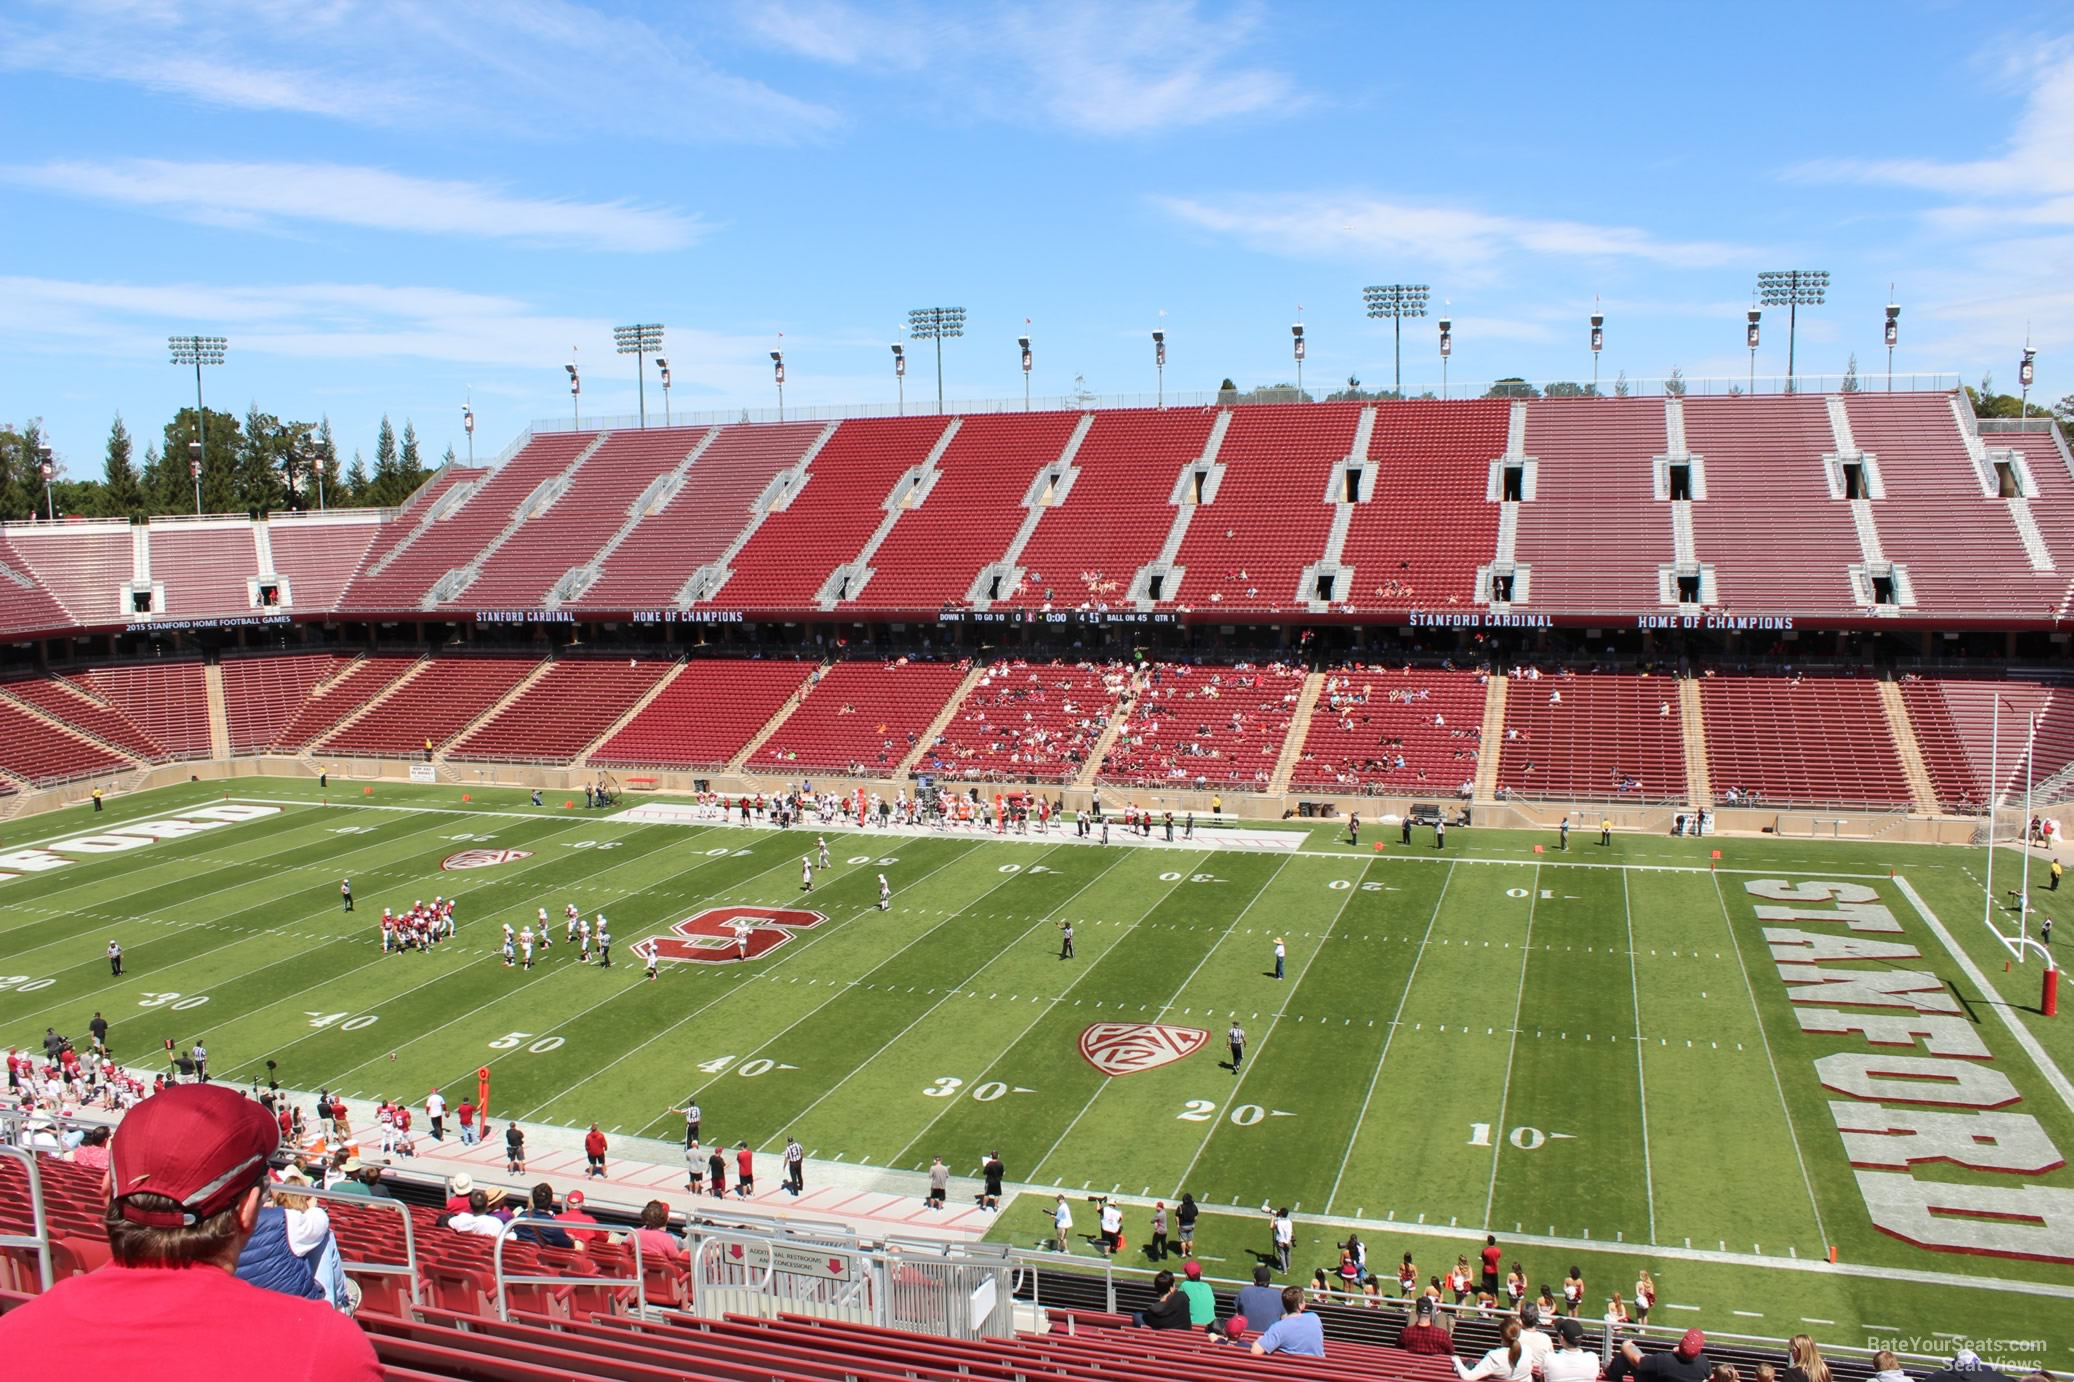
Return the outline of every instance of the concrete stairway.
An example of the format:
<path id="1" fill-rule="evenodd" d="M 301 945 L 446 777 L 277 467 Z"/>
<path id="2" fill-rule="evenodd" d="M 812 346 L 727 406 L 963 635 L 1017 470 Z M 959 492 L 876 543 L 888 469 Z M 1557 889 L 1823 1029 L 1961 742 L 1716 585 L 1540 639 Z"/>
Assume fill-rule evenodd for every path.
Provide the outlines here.
<path id="1" fill-rule="evenodd" d="M 777 731 L 796 709 L 804 704 L 818 684 L 818 679 L 808 684 L 795 698 L 790 699 L 773 714 L 750 740 L 727 764 L 726 772 L 739 773 L 749 770 L 745 766 L 753 756 Z M 825 674 L 833 664 L 824 660 L 819 667 L 819 672 Z"/>
<path id="2" fill-rule="evenodd" d="M 1477 770 L 1474 776 L 1473 801 L 1478 803 L 1495 802 L 1502 751 L 1504 718 L 1509 695 L 1509 679 L 1501 674 L 1492 674 L 1486 684 L 1486 701 L 1478 750 Z"/>
<path id="3" fill-rule="evenodd" d="M 1709 764 L 1706 754 L 1704 724 L 1699 684 L 1695 679 L 1686 678 L 1679 681 L 1679 707 L 1686 771 L 1688 804 L 1697 809 L 1711 809 L 1714 803 Z"/>
<path id="4" fill-rule="evenodd" d="M 574 760 L 573 767 L 588 768 L 592 766 L 590 756 L 619 733 L 639 715 L 681 675 L 688 660 L 681 656 L 660 679 L 605 731 L 592 740 Z"/>
<path id="5" fill-rule="evenodd" d="M 1928 815 L 1937 814 L 1940 808 L 1934 784 L 1928 770 L 1898 685 L 1890 680 L 1881 680 L 1878 684 L 1879 697 L 1900 756 L 1911 791 L 1914 811 Z"/>
<path id="6" fill-rule="evenodd" d="M 449 746 L 459 743 L 477 728 L 493 719 L 548 673 L 555 664 L 555 658 L 542 658 L 538 664 L 507 693 L 472 720 L 455 731 L 443 742 L 436 747 L 433 761 L 443 766 L 447 760 Z"/>
<path id="7" fill-rule="evenodd" d="M 300 756 L 306 760 L 331 752 L 325 745 L 384 703 L 405 686 L 424 673 L 431 664 L 430 656 L 420 655 L 410 669 L 357 709 L 342 719 L 301 752 Z"/>
<path id="8" fill-rule="evenodd" d="M 985 674 L 987 668 L 982 664 L 976 664 L 969 670 L 945 705 L 919 737 L 915 746 L 898 763 L 891 774 L 894 779 L 908 775 L 948 727 L 957 711 Z"/>
<path id="9" fill-rule="evenodd" d="M 1101 765 L 1128 722 L 1131 710 L 1135 707 L 1136 697 L 1120 700 L 1113 710 L 1109 721 L 1091 749 L 1087 760 L 1070 784 L 1075 790 L 1091 790 L 1095 788 Z"/>
<path id="10" fill-rule="evenodd" d="M 220 662 L 213 655 L 204 663 L 204 687 L 212 758 L 221 761 L 231 757 L 231 746 L 226 703 Z M 263 529 L 265 524 L 255 524 L 255 529 Z"/>
<path id="11" fill-rule="evenodd" d="M 1326 678 L 1324 672 L 1312 671 L 1305 678 L 1288 732 L 1266 789 L 1267 796 L 1285 795 L 1294 768 L 1300 757 Z"/>

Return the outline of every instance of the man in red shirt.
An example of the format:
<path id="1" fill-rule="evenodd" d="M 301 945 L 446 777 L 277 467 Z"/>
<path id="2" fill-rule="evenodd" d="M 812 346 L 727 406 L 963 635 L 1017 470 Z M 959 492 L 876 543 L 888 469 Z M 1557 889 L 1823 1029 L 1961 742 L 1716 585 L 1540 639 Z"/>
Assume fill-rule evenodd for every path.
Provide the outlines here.
<path id="1" fill-rule="evenodd" d="M 740 1198 L 749 1198 L 753 1196 L 753 1152 L 749 1144 L 745 1141 L 740 1143 L 737 1152 L 737 1165 L 738 1171 L 736 1193 Z"/>
<path id="2" fill-rule="evenodd" d="M 1409 1352 L 1420 1354 L 1451 1354 L 1454 1349 L 1454 1342 L 1451 1334 L 1435 1322 L 1434 1300 L 1429 1296 L 1423 1296 L 1418 1299 L 1416 1321 L 1404 1327 L 1399 1336 L 1399 1347 Z"/>
<path id="3" fill-rule="evenodd" d="M 178 1085 L 145 1101 L 129 1114 L 112 1141 L 106 1221 L 112 1264 L 66 1280 L 0 1318 L 0 1355 L 8 1359 L 10 1376 L 66 1376 L 88 1363 L 123 1376 L 151 1376 L 158 1382 L 222 1382 L 226 1358 L 261 1359 L 272 1382 L 378 1382 L 380 1370 L 367 1336 L 328 1304 L 291 1298 L 241 1282 L 233 1273 L 240 1251 L 257 1224 L 269 1157 L 279 1146 L 278 1130 L 266 1109 L 225 1085 Z"/>
<path id="4" fill-rule="evenodd" d="M 554 1217 L 558 1222 L 581 1225 L 596 1225 L 598 1221 L 585 1210 L 586 1198 L 581 1190 L 572 1190 L 565 1198 L 566 1209 Z M 593 1241 L 608 1239 L 610 1235 L 603 1230 L 594 1227 L 589 1229 L 573 1228 L 566 1231 L 578 1249 L 586 1250 Z"/>
<path id="5" fill-rule="evenodd" d="M 476 1140 L 475 1123 L 477 1112 L 476 1104 L 472 1098 L 466 1096 L 456 1111 L 462 1145 L 473 1145 Z"/>
<path id="6" fill-rule="evenodd" d="M 1495 1235 L 1487 1235 L 1486 1245 L 1480 1253 L 1482 1271 L 1481 1292 L 1494 1300 L 1498 1298 L 1503 1256 L 1502 1250 L 1497 1246 Z"/>
<path id="7" fill-rule="evenodd" d="M 607 1142 L 597 1123 L 593 1122 L 584 1143 L 587 1162 L 585 1175 L 604 1179 L 606 1174 L 605 1161 Z"/>

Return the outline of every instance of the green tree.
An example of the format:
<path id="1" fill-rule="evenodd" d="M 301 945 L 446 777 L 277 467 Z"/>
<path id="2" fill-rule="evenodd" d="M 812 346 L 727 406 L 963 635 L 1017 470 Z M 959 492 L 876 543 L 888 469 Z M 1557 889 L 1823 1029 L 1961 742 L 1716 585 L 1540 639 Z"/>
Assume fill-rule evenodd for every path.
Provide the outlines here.
<path id="1" fill-rule="evenodd" d="M 1540 391 L 1521 377 L 1511 376 L 1496 380 L 1484 396 L 1488 398 L 1504 398 L 1529 399 L 1541 396 Z"/>
<path id="2" fill-rule="evenodd" d="M 1848 394 L 1859 392 L 1861 388 L 1855 351 L 1848 356 L 1846 371 L 1840 385 L 1840 392 Z"/>
<path id="3" fill-rule="evenodd" d="M 378 430 L 373 467 L 363 502 L 376 506 L 387 506 L 399 502 L 396 492 L 399 487 L 400 463 L 393 426 L 385 413 Z"/>
<path id="4" fill-rule="evenodd" d="M 1236 402 L 1238 398 L 1238 390 L 1233 380 L 1227 376 L 1220 384 L 1218 400 L 1220 404 L 1228 404 Z"/>
<path id="5" fill-rule="evenodd" d="M 355 501 L 354 492 L 340 470 L 336 444 L 327 415 L 321 419 L 314 437 L 314 444 L 319 456 L 322 480 L 318 493 L 324 507 L 350 507 Z"/>
<path id="6" fill-rule="evenodd" d="M 1624 398 L 1630 395 L 1631 387 L 1623 369 L 1618 373 L 1614 382 L 1613 390 L 1614 396 Z"/>
<path id="7" fill-rule="evenodd" d="M 44 442 L 39 421 L 32 421 L 24 427 L 0 426 L 0 520 L 19 521 L 39 516 L 42 508 L 43 492 L 40 470 Z"/>
<path id="8" fill-rule="evenodd" d="M 1595 386 L 1585 385 L 1570 381 L 1556 381 L 1545 387 L 1544 396 L 1551 398 L 1597 396 Z"/>
<path id="9" fill-rule="evenodd" d="M 204 513 L 238 512 L 235 478 L 243 434 L 239 420 L 231 414 L 210 410 L 203 417 L 205 436 L 201 476 L 201 502 Z M 197 438 L 197 415 L 193 408 L 182 408 L 165 427 L 158 488 L 147 493 L 154 513 L 164 514 L 193 512 L 195 504 L 189 444 Z"/>
<path id="10" fill-rule="evenodd" d="M 260 515 L 283 506 L 287 495 L 287 474 L 303 429 L 282 423 L 275 415 L 262 413 L 256 403 L 248 408 L 233 475 L 233 488 L 237 509 Z"/>
<path id="11" fill-rule="evenodd" d="M 413 423 L 407 418 L 404 430 L 400 462 L 401 471 L 408 481 L 409 489 L 414 490 L 423 480 L 426 473 L 421 461 L 419 445 Z"/>
<path id="12" fill-rule="evenodd" d="M 362 454 L 357 449 L 351 464 L 344 477 L 344 489 L 349 495 L 352 504 L 364 507 L 375 507 L 375 501 L 372 496 L 372 481 Z"/>
<path id="13" fill-rule="evenodd" d="M 97 508 L 103 516 L 118 516 L 137 519 L 147 516 L 144 496 L 133 460 L 133 443 L 121 416 L 117 414 L 112 423 L 107 442 L 103 480 Z"/>
<path id="14" fill-rule="evenodd" d="M 1681 369 L 1674 366 L 1665 381 L 1665 391 L 1668 396 L 1683 398 L 1687 391 L 1687 385 Z"/>
<path id="15" fill-rule="evenodd" d="M 440 468 L 443 469 L 455 465 L 457 458 L 453 445 L 449 444 L 442 457 Z"/>

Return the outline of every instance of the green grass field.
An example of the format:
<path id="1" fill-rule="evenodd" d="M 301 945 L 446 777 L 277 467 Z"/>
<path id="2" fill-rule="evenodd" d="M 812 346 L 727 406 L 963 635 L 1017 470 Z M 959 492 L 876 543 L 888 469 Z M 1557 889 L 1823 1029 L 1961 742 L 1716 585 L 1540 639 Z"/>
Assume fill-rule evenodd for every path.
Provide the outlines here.
<path id="1" fill-rule="evenodd" d="M 1537 1286 L 1584 1265 L 1595 1313 L 1645 1265 L 1657 1276 L 1665 1321 L 1851 1343 L 1893 1334 L 1932 1350 L 1935 1329 L 2038 1346 L 2045 1366 L 2072 1364 L 2067 1262 L 1933 1251 L 1876 1229 L 1814 1062 L 1837 1052 L 1925 1052 L 1803 1031 L 1762 929 L 1751 880 L 1843 880 L 1871 888 L 1901 928 L 1863 938 L 1919 948 L 1923 958 L 1871 966 L 1932 971 L 1968 1026 L 2021 1097 L 1997 1111 L 2029 1117 L 2056 1148 L 2074 1147 L 2072 1020 L 2038 1016 L 2038 962 L 2003 973 L 2009 954 L 1981 922 L 1980 852 L 1873 845 L 1575 837 L 1566 856 L 1548 839 L 1477 830 L 1378 851 L 1321 828 L 1292 852 L 1090 846 L 1072 841 L 828 832 L 835 863 L 803 903 L 797 861 L 814 834 L 644 823 L 527 804 L 523 794 L 381 784 L 374 792 L 260 778 L 232 783 L 232 800 L 278 805 L 278 813 L 135 849 L 117 849 L 0 882 L 0 1037 L 33 1048 L 47 1024 L 79 1036 L 99 1008 L 118 1057 L 154 1069 L 160 1039 L 206 1037 L 217 1077 L 249 1080 L 272 1058 L 284 1086 L 413 1099 L 491 1064 L 499 1116 L 670 1137 L 669 1105 L 698 1096 L 709 1132 L 774 1148 L 794 1133 L 815 1157 L 917 1169 L 939 1152 L 962 1174 L 998 1146 L 1014 1182 L 1133 1196 L 1193 1194 L 1215 1210 L 1199 1236 L 1223 1274 L 1242 1275 L 1266 1246 L 1263 1200 L 1297 1209 L 1299 1269 L 1329 1262 L 1324 1243 L 1360 1222 L 1376 1267 L 1409 1250 L 1430 1275 L 1495 1231 Z M 631 947 L 706 907 L 808 905 L 828 918 L 749 963 L 667 963 L 651 985 Z M 582 967 L 561 944 L 529 973 L 498 963 L 498 924 L 571 903 L 613 918 L 615 968 Z M 225 802 L 206 783 L 14 823 L 0 850 L 15 851 Z M 1081 1055 L 1082 1033 L 1102 1022 L 1205 1030 L 1202 1049 L 1153 1068 L 1111 1078 Z M 380 955 L 379 910 L 438 893 L 460 897 L 460 940 L 428 955 Z M 2020 1176 L 1930 1161 L 1896 1171 L 1919 1180 L 2074 1194 L 2066 1166 Z M 1027 1243 L 1045 1235 L 1046 1195 L 1021 1196 L 997 1232 Z M 530 856 L 481 870 L 441 873 L 448 855 L 485 845 Z M 1235 1078 L 1222 1039 L 1235 1015 L 1251 1040 Z M 102 952 L 111 936 L 127 947 L 129 975 L 111 980 Z M 2074 1256 L 2074 1215 L 2057 1215 L 2058 1257 Z M 1060 960 L 1058 919 L 1075 921 L 1078 957 Z M 1287 980 L 1272 979 L 1271 941 L 1287 939 Z M 2073 890 L 2039 896 L 2049 913 L 2074 911 Z M 359 910 L 342 915 L 337 883 L 351 875 Z M 896 889 L 891 912 L 876 910 L 878 872 Z"/>

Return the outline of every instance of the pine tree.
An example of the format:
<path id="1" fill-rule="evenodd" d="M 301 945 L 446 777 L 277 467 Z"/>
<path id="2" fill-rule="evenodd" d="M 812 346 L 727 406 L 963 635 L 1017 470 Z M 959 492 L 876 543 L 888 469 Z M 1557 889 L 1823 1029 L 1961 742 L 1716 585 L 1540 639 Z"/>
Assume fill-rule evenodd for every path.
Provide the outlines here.
<path id="1" fill-rule="evenodd" d="M 456 464 L 456 456 L 454 448 L 450 442 L 442 457 L 441 464 L 442 469 Z"/>
<path id="2" fill-rule="evenodd" d="M 286 473 L 299 432 L 282 424 L 276 416 L 262 413 L 255 402 L 248 409 L 232 478 L 236 509 L 260 515 L 282 506 L 287 496 Z"/>
<path id="3" fill-rule="evenodd" d="M 372 481 L 362 454 L 356 449 L 352 462 L 344 477 L 344 490 L 349 495 L 351 504 L 363 507 L 376 507 L 376 502 L 372 493 Z"/>
<path id="4" fill-rule="evenodd" d="M 322 473 L 322 482 L 318 491 L 320 507 L 349 506 L 353 503 L 353 493 L 341 474 L 335 441 L 327 414 L 321 420 L 316 433 L 315 444 L 320 456 L 319 463 Z"/>
<path id="5" fill-rule="evenodd" d="M 1631 387 L 1623 369 L 1618 373 L 1614 382 L 1614 396 L 1624 398 L 1630 396 Z"/>
<path id="6" fill-rule="evenodd" d="M 132 460 L 132 441 L 119 412 L 113 420 L 108 437 L 100 506 L 105 515 L 137 519 L 146 516 L 146 508 L 138 474 Z"/>
<path id="7" fill-rule="evenodd" d="M 1687 391 L 1687 385 L 1681 369 L 1674 366 L 1665 382 L 1665 391 L 1667 395 L 1680 398 L 1684 397 Z"/>
<path id="8" fill-rule="evenodd" d="M 373 468 L 365 502 L 375 506 L 389 506 L 399 502 L 399 461 L 394 430 L 388 416 L 384 414 L 379 428 Z"/>
<path id="9" fill-rule="evenodd" d="M 1848 394 L 1857 392 L 1861 389 L 1855 352 L 1851 352 L 1848 358 L 1846 371 L 1840 385 L 1840 392 Z"/>
<path id="10" fill-rule="evenodd" d="M 20 430 L 9 427 L 0 430 L 0 519 L 19 521 L 40 516 L 43 490 L 40 469 L 43 440 L 39 424 L 34 421 Z"/>
<path id="11" fill-rule="evenodd" d="M 205 513 L 237 512 L 235 474 L 242 441 L 242 427 L 236 416 L 209 409 L 204 416 L 205 451 L 202 456 L 201 501 Z M 193 408 L 182 408 L 165 427 L 161 467 L 167 474 L 167 492 L 152 495 L 153 512 L 164 514 L 193 512 L 195 502 L 189 443 L 197 437 L 197 416 Z"/>

